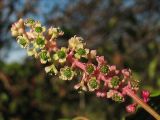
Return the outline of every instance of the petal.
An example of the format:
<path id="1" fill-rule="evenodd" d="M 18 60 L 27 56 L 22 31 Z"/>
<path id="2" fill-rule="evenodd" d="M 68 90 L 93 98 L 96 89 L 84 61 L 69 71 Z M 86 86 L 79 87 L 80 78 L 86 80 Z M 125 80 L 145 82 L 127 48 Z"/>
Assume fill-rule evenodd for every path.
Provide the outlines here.
<path id="1" fill-rule="evenodd" d="M 59 59 L 58 54 L 54 54 L 53 57 L 54 60 L 58 60 Z"/>

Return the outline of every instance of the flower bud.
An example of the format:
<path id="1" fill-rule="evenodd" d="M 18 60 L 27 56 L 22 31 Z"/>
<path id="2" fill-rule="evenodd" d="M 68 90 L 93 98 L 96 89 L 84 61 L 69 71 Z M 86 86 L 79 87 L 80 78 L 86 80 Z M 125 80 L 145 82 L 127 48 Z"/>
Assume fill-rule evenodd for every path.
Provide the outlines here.
<path id="1" fill-rule="evenodd" d="M 139 85 L 140 81 L 136 79 L 131 78 L 129 82 L 132 89 L 137 90 L 139 89 Z"/>
<path id="2" fill-rule="evenodd" d="M 97 97 L 101 97 L 101 92 L 97 91 L 96 94 Z"/>
<path id="3" fill-rule="evenodd" d="M 25 33 L 24 32 L 24 30 L 25 29 L 22 28 L 18 29 L 18 33 L 21 34 Z"/>
<path id="4" fill-rule="evenodd" d="M 124 100 L 124 99 L 123 95 L 119 92 L 115 90 L 109 90 L 107 93 L 107 98 L 110 98 L 116 102 L 123 102 Z"/>
<path id="5" fill-rule="evenodd" d="M 115 71 L 116 69 L 116 67 L 117 66 L 113 65 L 109 67 L 110 72 L 111 71 Z"/>
<path id="6" fill-rule="evenodd" d="M 148 102 L 150 94 L 149 91 L 145 90 L 143 90 L 142 93 L 142 95 L 144 102 Z"/>
<path id="7" fill-rule="evenodd" d="M 18 32 L 14 30 L 15 31 L 11 31 L 12 36 L 14 36 L 14 37 L 18 36 Z"/>
<path id="8" fill-rule="evenodd" d="M 96 58 L 96 54 L 97 54 L 96 50 L 91 50 L 90 53 L 91 60 L 92 59 Z"/>
<path id="9" fill-rule="evenodd" d="M 130 68 L 129 70 L 127 69 L 123 69 L 122 72 L 122 73 L 127 79 L 131 74 Z"/>
<path id="10" fill-rule="evenodd" d="M 32 27 L 35 22 L 33 19 L 29 18 L 25 21 L 25 25 L 30 27 L 31 25 Z"/>
<path id="11" fill-rule="evenodd" d="M 105 63 L 104 56 L 97 56 L 96 59 L 98 63 L 99 66 Z"/>
<path id="12" fill-rule="evenodd" d="M 20 25 L 23 25 L 24 22 L 22 18 L 20 18 L 18 22 L 19 22 Z"/>
<path id="13" fill-rule="evenodd" d="M 132 104 L 131 104 L 126 107 L 126 111 L 130 113 L 135 112 L 136 108 L 137 105 L 134 103 Z"/>

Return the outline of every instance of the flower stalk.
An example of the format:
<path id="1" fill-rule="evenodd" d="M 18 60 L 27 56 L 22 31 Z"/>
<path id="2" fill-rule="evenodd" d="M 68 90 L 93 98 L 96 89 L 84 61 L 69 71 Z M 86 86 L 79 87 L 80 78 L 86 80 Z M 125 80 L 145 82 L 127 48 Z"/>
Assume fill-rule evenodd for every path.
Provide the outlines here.
<path id="1" fill-rule="evenodd" d="M 136 103 L 142 107 L 149 113 L 157 120 L 160 120 L 160 115 L 147 104 L 135 94 L 129 89 L 126 88 L 125 91 L 127 95 L 133 99 Z"/>
<path id="2" fill-rule="evenodd" d="M 103 97 L 101 98 L 111 99 L 116 102 L 120 103 L 121 102 L 125 102 L 126 96 L 133 98 L 136 103 L 133 103 L 127 106 L 126 109 L 129 112 L 134 112 L 138 104 L 140 105 L 154 117 L 158 120 L 160 120 L 160 116 L 149 106 L 145 103 L 149 101 L 149 95 L 150 95 L 148 91 L 142 91 L 142 99 L 137 96 L 139 88 L 139 81 L 134 78 L 130 69 L 124 69 L 120 70 L 114 65 L 109 65 L 102 55 L 97 57 L 96 50 L 91 50 L 87 48 L 83 38 L 75 36 L 70 38 L 68 41 L 68 46 L 63 47 L 59 48 L 57 44 L 57 38 L 63 35 L 65 33 L 59 28 L 51 27 L 47 30 L 45 26 L 42 26 L 40 22 L 30 19 L 25 20 L 21 19 L 13 24 L 11 28 L 11 32 L 13 36 L 17 38 L 17 42 L 22 48 L 26 49 L 29 56 L 33 56 L 37 59 L 39 59 L 42 64 L 46 65 L 45 69 L 46 73 L 53 75 L 58 75 L 61 80 L 67 80 L 71 81 L 75 77 L 79 77 L 82 79 L 73 87 L 77 90 L 89 91 L 90 92 L 95 93 L 97 97 Z M 30 30 L 25 31 L 28 26 Z"/>

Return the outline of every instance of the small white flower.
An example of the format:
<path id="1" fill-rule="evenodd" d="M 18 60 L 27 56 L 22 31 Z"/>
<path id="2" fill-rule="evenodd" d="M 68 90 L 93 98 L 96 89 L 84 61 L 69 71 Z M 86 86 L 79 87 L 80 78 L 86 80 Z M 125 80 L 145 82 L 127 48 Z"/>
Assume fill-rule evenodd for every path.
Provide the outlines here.
<path id="1" fill-rule="evenodd" d="M 37 35 L 43 34 L 46 30 L 46 28 L 44 27 L 42 27 L 41 23 L 38 21 L 36 21 L 34 27 L 33 26 L 34 30 L 34 34 Z"/>
<path id="2" fill-rule="evenodd" d="M 35 39 L 34 43 L 33 43 L 35 48 L 40 48 L 40 49 L 45 47 L 45 45 L 47 42 L 44 37 L 45 36 L 39 36 Z"/>
<path id="3" fill-rule="evenodd" d="M 88 82 L 87 84 L 89 89 L 89 91 L 93 91 L 99 88 L 99 84 L 96 78 L 97 77 L 91 77 Z"/>
<path id="4" fill-rule="evenodd" d="M 83 48 L 85 44 L 81 41 L 83 41 L 83 38 L 74 36 L 75 37 L 70 38 L 69 41 L 69 48 L 76 50 L 75 49 Z"/>
<path id="5" fill-rule="evenodd" d="M 59 78 L 63 80 L 72 80 L 74 76 L 75 73 L 70 67 L 66 66 L 65 67 L 60 69 L 60 74 Z"/>
<path id="6" fill-rule="evenodd" d="M 42 64 L 44 64 L 50 61 L 51 61 L 51 60 L 49 52 L 45 51 L 47 50 L 42 50 L 39 54 L 40 60 Z"/>
<path id="7" fill-rule="evenodd" d="M 45 68 L 46 73 L 50 73 L 53 74 L 54 72 L 55 76 L 58 72 L 54 64 L 51 65 L 46 67 Z"/>
<path id="8" fill-rule="evenodd" d="M 78 48 L 80 49 L 76 49 L 75 57 L 78 59 L 80 59 L 82 57 L 87 58 L 88 57 L 89 49 L 88 49 Z"/>
<path id="9" fill-rule="evenodd" d="M 63 31 L 62 32 L 60 28 L 58 28 L 50 27 L 48 30 L 48 34 L 52 36 L 51 39 L 54 39 L 58 37 L 59 36 L 64 34 Z"/>
<path id="10" fill-rule="evenodd" d="M 56 52 L 53 56 L 54 60 L 59 61 L 57 62 L 62 63 L 66 62 L 67 52 L 67 48 L 63 47 L 61 49 Z"/>
<path id="11" fill-rule="evenodd" d="M 25 48 L 27 47 L 29 42 L 28 38 L 24 35 L 23 36 L 19 36 L 17 37 L 17 41 L 20 46 L 20 47 Z"/>

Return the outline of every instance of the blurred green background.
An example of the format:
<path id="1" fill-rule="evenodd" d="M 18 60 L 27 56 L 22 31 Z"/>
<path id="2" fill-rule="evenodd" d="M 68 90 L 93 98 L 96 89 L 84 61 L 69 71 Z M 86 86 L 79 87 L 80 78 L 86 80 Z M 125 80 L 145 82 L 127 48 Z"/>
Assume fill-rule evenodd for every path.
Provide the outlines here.
<path id="1" fill-rule="evenodd" d="M 10 29 L 11 25 L 20 18 L 33 18 L 42 21 L 43 25 L 61 27 L 65 33 L 64 37 L 58 41 L 60 45 L 66 45 L 68 39 L 75 35 L 83 37 L 89 48 L 97 50 L 99 55 L 104 55 L 110 64 L 116 64 L 120 68 L 131 68 L 134 74 L 135 78 L 141 80 L 141 88 L 147 89 L 151 91 L 151 95 L 155 98 L 149 103 L 160 113 L 160 96 L 158 96 L 160 92 L 160 13 L 160 0 L 0 0 L 0 120 L 70 120 L 77 116 L 84 116 L 91 120 L 152 120 L 149 114 L 141 110 L 131 116 L 125 112 L 125 106 L 131 102 L 130 98 L 126 103 L 117 104 L 109 100 L 97 98 L 94 94 L 80 92 L 73 89 L 74 82 L 67 82 L 61 81 L 55 76 L 50 76 L 45 74 L 44 67 L 39 61 L 27 56 L 26 51 L 20 48 L 17 44 L 15 39 L 10 36 Z M 142 117 L 146 116 L 146 118 L 139 118 Z M 136 118 L 134 117 L 138 114 Z"/>

